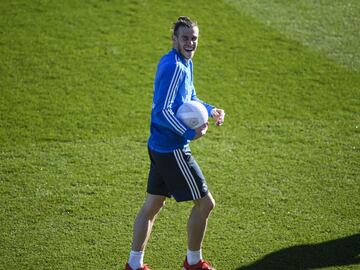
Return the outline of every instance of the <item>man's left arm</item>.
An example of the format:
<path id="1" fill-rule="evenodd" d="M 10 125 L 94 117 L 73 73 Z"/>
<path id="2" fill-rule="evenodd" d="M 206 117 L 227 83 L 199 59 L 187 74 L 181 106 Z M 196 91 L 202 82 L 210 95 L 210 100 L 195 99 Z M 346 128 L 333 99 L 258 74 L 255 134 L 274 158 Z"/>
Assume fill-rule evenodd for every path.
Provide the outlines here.
<path id="1" fill-rule="evenodd" d="M 206 108 L 208 112 L 208 116 L 213 118 L 216 122 L 217 127 L 218 126 L 221 126 L 224 122 L 225 113 L 223 109 L 218 108 L 203 101 L 196 96 L 196 92 L 194 86 L 193 87 L 193 88 L 191 100 L 194 100 L 199 102 L 203 104 Z"/>

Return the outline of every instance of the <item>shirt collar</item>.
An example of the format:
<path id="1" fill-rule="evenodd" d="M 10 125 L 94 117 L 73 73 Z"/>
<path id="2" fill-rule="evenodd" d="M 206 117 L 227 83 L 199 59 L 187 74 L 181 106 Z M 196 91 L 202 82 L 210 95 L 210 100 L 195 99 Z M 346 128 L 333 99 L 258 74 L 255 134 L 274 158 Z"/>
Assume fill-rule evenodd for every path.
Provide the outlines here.
<path id="1" fill-rule="evenodd" d="M 179 57 L 181 61 L 184 65 L 188 66 L 188 65 L 191 60 L 191 59 L 188 60 L 183 57 L 183 55 L 174 48 L 171 50 L 173 50 L 175 54 Z"/>

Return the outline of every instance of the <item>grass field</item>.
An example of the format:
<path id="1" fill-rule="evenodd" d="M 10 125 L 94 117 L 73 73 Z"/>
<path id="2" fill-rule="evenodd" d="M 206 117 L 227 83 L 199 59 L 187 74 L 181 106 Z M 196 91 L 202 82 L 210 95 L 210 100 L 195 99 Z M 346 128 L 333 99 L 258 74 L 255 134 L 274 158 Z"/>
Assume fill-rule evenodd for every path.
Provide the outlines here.
<path id="1" fill-rule="evenodd" d="M 154 74 L 159 58 L 170 49 L 170 24 L 180 15 L 187 15 L 197 20 L 200 26 L 200 44 L 194 60 L 196 88 L 199 98 L 225 109 L 228 118 L 222 128 L 210 127 L 207 137 L 192 143 L 192 150 L 206 177 L 217 204 L 210 220 L 203 252 L 218 270 L 303 269 L 360 269 L 360 35 L 359 30 L 360 4 L 357 0 L 317 1 L 296 1 L 282 0 L 260 1 L 235 0 L 217 1 L 183 1 L 179 2 L 142 0 L 122 1 L 101 1 L 1 0 L 0 8 L 0 269 L 123 269 L 130 250 L 133 220 L 144 199 L 149 162 L 146 144 L 148 135 Z M 170 199 L 158 218 L 144 258 L 154 269 L 180 269 L 186 250 L 186 220 L 192 203 L 177 204 Z"/>

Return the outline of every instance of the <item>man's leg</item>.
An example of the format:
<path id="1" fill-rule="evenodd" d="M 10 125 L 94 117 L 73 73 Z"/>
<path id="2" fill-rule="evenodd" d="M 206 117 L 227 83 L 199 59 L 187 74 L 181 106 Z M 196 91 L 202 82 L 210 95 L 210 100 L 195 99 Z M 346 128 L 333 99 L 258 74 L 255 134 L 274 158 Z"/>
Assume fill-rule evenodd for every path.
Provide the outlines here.
<path id="1" fill-rule="evenodd" d="M 134 225 L 133 239 L 132 248 L 133 251 L 144 251 L 148 240 L 150 236 L 153 225 L 157 215 L 165 203 L 166 197 L 157 195 L 148 194 L 146 199 L 136 218 Z"/>
<path id="2" fill-rule="evenodd" d="M 130 254 L 129 263 L 132 269 L 137 269 L 142 267 L 142 263 L 143 253 L 150 236 L 152 229 L 153 225 L 157 215 L 165 203 L 166 197 L 157 195 L 148 194 L 146 199 L 136 218 L 134 225 L 133 239 L 132 246 L 132 250 Z"/>
<path id="3" fill-rule="evenodd" d="M 202 260 L 201 253 L 201 248 L 207 225 L 207 221 L 210 214 L 212 210 L 215 206 L 215 202 L 210 192 L 206 196 L 198 200 L 194 201 L 194 205 L 191 212 L 188 222 L 188 255 L 190 255 L 188 259 L 188 264 L 196 264 L 201 258 Z"/>

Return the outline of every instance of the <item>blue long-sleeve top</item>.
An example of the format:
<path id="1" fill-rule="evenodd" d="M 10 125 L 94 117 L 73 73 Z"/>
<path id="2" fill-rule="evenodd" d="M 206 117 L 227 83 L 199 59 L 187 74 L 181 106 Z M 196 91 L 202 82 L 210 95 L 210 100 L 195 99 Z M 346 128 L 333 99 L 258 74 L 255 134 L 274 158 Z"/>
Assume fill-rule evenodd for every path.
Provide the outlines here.
<path id="1" fill-rule="evenodd" d="M 211 117 L 211 110 L 215 107 L 204 102 L 197 98 L 195 89 L 193 83 L 193 64 L 191 59 L 189 60 L 184 59 L 183 56 L 174 49 L 161 58 L 158 65 L 154 85 L 154 89 L 150 129 L 150 135 L 148 143 L 150 149 L 157 152 L 171 152 L 177 149 L 186 147 L 196 134 L 195 130 L 189 128 L 182 123 L 180 119 L 176 117 L 177 109 L 185 102 L 192 100 L 196 100 L 204 104 L 208 112 L 209 117 Z"/>

